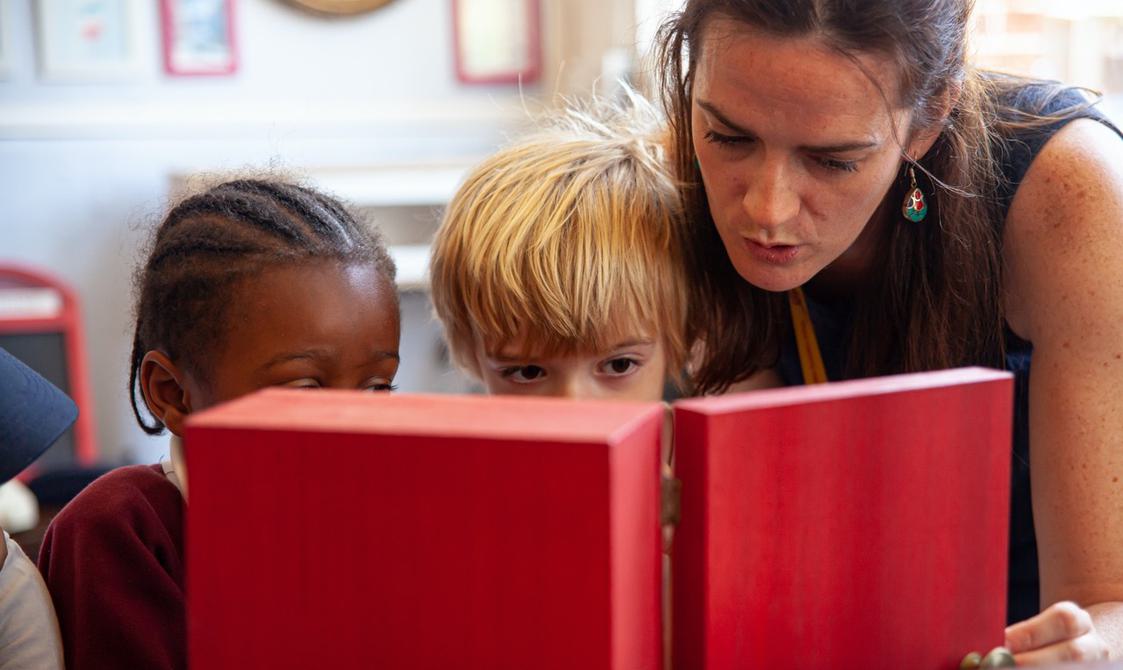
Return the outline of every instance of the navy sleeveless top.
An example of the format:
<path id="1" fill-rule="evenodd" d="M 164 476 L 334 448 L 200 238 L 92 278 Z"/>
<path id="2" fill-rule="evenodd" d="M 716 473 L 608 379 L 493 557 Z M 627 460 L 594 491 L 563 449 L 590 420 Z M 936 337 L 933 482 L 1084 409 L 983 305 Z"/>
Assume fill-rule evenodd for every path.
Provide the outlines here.
<path id="1" fill-rule="evenodd" d="M 1010 515 L 1007 619 L 1010 624 L 1028 618 L 1039 612 L 1038 556 L 1031 503 L 1029 462 L 1028 406 L 1029 376 L 1033 344 L 1017 337 L 1007 327 L 1005 368 L 1015 374 L 1015 391 L 1012 464 L 1012 494 Z M 996 225 L 1003 224 L 1016 191 L 1034 159 L 1048 140 L 1073 118 L 1092 118 L 1110 127 L 1123 138 L 1123 133 L 1095 108 L 1087 108 L 1066 119 L 1022 132 L 1014 138 L 1001 140 L 998 154 L 1002 159 L 1002 173 L 1006 179 L 997 192 L 1001 215 Z M 826 304 L 807 298 L 808 305 L 828 377 L 832 380 L 844 379 L 850 315 L 846 304 Z M 1047 115 L 1079 105 L 1085 100 L 1077 90 L 1070 90 L 1052 99 L 1048 98 L 1051 87 L 1043 83 L 1027 85 L 1015 92 L 1008 101 L 1014 109 L 1035 111 Z M 803 378 L 794 333 L 790 328 L 781 348 L 778 371 L 786 386 L 802 384 Z"/>

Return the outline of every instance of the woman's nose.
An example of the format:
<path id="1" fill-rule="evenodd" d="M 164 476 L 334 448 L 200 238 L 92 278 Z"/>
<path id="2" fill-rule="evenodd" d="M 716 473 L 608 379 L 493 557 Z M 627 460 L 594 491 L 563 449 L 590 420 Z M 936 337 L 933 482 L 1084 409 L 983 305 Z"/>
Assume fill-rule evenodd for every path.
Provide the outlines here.
<path id="1" fill-rule="evenodd" d="M 745 193 L 742 199 L 742 207 L 751 223 L 763 230 L 774 230 L 797 217 L 800 209 L 800 199 L 788 169 L 781 161 L 765 160 L 749 174 L 746 183 Z"/>

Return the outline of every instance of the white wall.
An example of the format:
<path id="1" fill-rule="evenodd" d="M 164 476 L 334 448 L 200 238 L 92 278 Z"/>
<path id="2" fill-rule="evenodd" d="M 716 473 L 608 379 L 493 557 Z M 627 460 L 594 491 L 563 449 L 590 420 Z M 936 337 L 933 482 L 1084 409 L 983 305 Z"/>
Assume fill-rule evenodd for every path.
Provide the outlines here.
<path id="1" fill-rule="evenodd" d="M 130 277 L 142 240 L 161 215 L 170 174 L 224 168 L 279 166 L 293 168 L 439 160 L 487 154 L 524 118 L 516 91 L 509 88 L 464 87 L 455 80 L 450 43 L 450 3 L 446 0 L 395 0 L 383 10 L 357 18 L 326 19 L 306 14 L 275 0 L 236 0 L 240 69 L 234 77 L 202 79 L 169 78 L 162 73 L 154 2 L 143 0 L 149 26 L 145 46 L 151 68 L 138 81 L 109 84 L 46 84 L 37 78 L 31 0 L 13 0 L 13 65 L 9 80 L 0 82 L 0 260 L 32 264 L 54 273 L 77 289 L 84 305 L 99 445 L 106 460 L 155 460 L 165 448 L 166 440 L 144 436 L 132 421 L 125 388 L 130 337 Z M 403 356 L 408 359 L 410 343 L 403 339 Z"/>
<path id="2" fill-rule="evenodd" d="M 145 0 L 147 72 L 138 81 L 102 85 L 43 83 L 37 75 L 32 0 L 0 0 L 10 2 L 13 20 L 11 76 L 0 84 L 0 262 L 14 260 L 46 268 L 77 288 L 84 303 L 99 444 L 107 460 L 158 458 L 166 442 L 144 436 L 131 420 L 125 388 L 130 330 L 130 274 L 146 231 L 160 218 L 170 173 L 274 165 L 295 168 L 446 159 L 487 153 L 525 118 L 517 90 L 465 87 L 456 82 L 452 65 L 450 0 L 395 0 L 383 10 L 358 18 L 326 19 L 305 14 L 277 0 L 236 0 L 240 64 L 238 75 L 226 78 L 172 79 L 162 74 L 154 1 Z M 596 72 L 602 50 L 627 42 L 630 25 L 595 32 L 601 0 L 545 0 L 547 69 L 543 85 L 570 94 L 582 92 Z M 402 344 L 403 361 L 431 359 L 431 341 L 405 337 Z M 425 327 L 424 302 L 415 296 L 404 301 L 405 329 Z M 602 0 L 623 15 L 631 2 Z M 535 87 L 529 87 L 527 104 L 534 109 Z M 557 70 L 570 73 L 563 79 L 547 73 Z M 1123 107 L 1115 101 L 1116 119 Z"/>

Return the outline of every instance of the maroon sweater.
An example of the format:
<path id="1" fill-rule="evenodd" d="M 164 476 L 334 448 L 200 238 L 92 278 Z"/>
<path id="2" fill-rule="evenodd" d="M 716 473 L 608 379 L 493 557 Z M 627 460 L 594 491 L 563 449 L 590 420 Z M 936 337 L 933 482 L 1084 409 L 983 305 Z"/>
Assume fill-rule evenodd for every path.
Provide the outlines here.
<path id="1" fill-rule="evenodd" d="M 178 489 L 165 477 L 160 465 L 123 467 L 113 470 L 89 485 L 60 512 L 47 530 L 37 562 L 52 597 L 60 625 L 67 669 L 73 670 L 141 668 L 148 669 L 186 668 L 185 566 L 184 543 L 185 502 Z"/>

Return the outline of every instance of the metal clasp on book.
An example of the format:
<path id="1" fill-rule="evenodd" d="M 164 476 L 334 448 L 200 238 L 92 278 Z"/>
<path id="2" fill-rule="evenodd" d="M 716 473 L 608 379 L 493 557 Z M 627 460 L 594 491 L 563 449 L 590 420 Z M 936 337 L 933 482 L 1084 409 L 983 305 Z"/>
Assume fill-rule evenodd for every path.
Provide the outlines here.
<path id="1" fill-rule="evenodd" d="M 665 472 L 661 475 L 661 503 L 660 522 L 662 526 L 676 526 L 681 518 L 681 494 L 682 484 L 680 480 Z"/>

